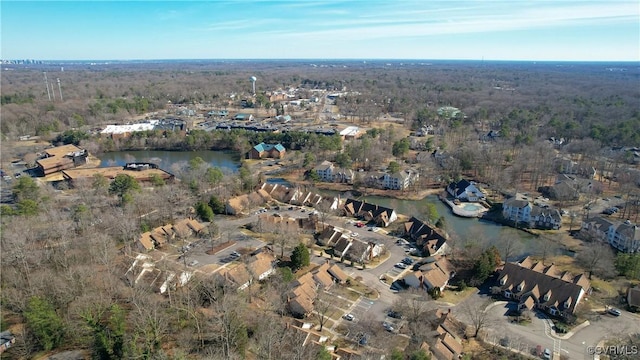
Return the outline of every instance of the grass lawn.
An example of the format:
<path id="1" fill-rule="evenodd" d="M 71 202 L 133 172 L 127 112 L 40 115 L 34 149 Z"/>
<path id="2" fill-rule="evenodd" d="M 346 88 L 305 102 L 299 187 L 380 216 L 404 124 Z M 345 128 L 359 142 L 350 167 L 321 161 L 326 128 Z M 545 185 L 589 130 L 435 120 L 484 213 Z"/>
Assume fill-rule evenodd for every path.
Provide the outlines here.
<path id="1" fill-rule="evenodd" d="M 471 295 L 471 294 L 475 293 L 478 289 L 474 287 L 467 287 L 465 290 L 461 291 L 449 290 L 445 290 L 442 297 L 438 299 L 438 301 L 449 302 L 447 303 L 457 304 Z"/>
<path id="2" fill-rule="evenodd" d="M 360 296 L 361 295 L 356 292 L 348 289 L 344 287 L 335 287 L 331 289 L 331 293 L 342 296 L 343 297 L 352 301 L 357 301 Z M 365 290 L 369 289 L 367 287 L 357 282 L 356 286 L 351 286 L 351 288 L 353 288 L 357 290 L 357 291 L 361 291 L 361 287 L 364 291 Z M 335 300 L 339 300 L 341 299 L 337 299 Z"/>

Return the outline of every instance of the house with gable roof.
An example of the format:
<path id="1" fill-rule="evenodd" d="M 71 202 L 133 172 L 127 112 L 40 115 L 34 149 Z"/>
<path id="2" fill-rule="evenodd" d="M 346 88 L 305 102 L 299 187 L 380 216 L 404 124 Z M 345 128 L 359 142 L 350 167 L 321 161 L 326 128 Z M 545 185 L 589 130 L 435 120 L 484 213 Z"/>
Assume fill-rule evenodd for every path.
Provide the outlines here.
<path id="1" fill-rule="evenodd" d="M 266 144 L 263 142 L 256 145 L 248 152 L 247 157 L 251 159 L 273 158 L 280 159 L 285 156 L 286 150 L 280 143 L 276 144 Z"/>
<path id="2" fill-rule="evenodd" d="M 475 182 L 463 179 L 457 182 L 453 182 L 448 185 L 446 189 L 449 194 L 456 199 L 461 200 L 459 201 L 476 202 L 485 199 L 485 194 L 476 186 Z"/>
<path id="3" fill-rule="evenodd" d="M 574 314 L 578 305 L 591 288 L 590 282 L 585 274 L 573 276 L 567 272 L 562 272 L 553 264 L 546 266 L 541 262 L 536 262 L 528 257 L 517 263 L 506 263 L 498 275 L 497 285 L 491 291 L 502 294 L 505 298 L 517 301 L 519 309 L 540 309 L 554 316 L 567 317 Z"/>
<path id="4" fill-rule="evenodd" d="M 622 252 L 629 253 L 640 252 L 640 226 L 633 224 L 628 220 L 623 222 L 617 221 L 611 221 L 607 219 L 599 217 L 594 217 L 584 220 L 580 231 L 580 236 L 584 239 L 606 241 L 613 247 Z"/>
<path id="5" fill-rule="evenodd" d="M 449 261 L 443 256 L 438 257 L 429 257 L 424 264 L 420 266 L 417 270 L 409 272 L 403 279 L 406 285 L 419 289 L 430 290 L 437 287 L 442 292 L 448 284 L 449 281 L 455 274 L 453 267 Z"/>
<path id="6" fill-rule="evenodd" d="M 449 251 L 449 247 L 447 244 L 447 236 L 441 230 L 426 223 L 414 217 L 413 216 L 410 220 L 404 223 L 404 234 L 414 241 L 415 241 L 417 246 L 419 247 L 423 254 L 427 254 L 430 256 L 441 255 L 445 254 Z"/>
<path id="7" fill-rule="evenodd" d="M 342 212 L 347 216 L 356 217 L 361 217 L 368 221 L 373 221 L 379 226 L 386 227 L 397 219 L 397 215 L 395 210 L 374 204 L 367 203 L 362 201 L 351 199 L 347 199 L 342 208 Z"/>

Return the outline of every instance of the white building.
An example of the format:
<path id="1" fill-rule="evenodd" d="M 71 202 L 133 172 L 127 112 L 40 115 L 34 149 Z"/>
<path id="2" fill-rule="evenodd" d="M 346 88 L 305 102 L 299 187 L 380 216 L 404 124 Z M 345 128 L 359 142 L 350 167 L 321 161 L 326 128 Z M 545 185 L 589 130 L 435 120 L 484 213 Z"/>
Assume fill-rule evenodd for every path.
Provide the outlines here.
<path id="1" fill-rule="evenodd" d="M 403 170 L 398 173 L 394 174 L 389 173 L 385 173 L 382 178 L 382 187 L 387 189 L 398 190 L 402 190 L 407 188 L 419 178 L 419 174 L 417 172 L 410 170 Z"/>

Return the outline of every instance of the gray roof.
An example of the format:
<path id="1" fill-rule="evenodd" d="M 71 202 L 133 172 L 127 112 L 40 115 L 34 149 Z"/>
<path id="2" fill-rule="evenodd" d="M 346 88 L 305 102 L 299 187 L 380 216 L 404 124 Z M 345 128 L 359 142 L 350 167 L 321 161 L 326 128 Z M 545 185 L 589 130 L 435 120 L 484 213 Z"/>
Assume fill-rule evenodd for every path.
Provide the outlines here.
<path id="1" fill-rule="evenodd" d="M 525 200 L 521 200 L 516 198 L 515 196 L 504 201 L 503 206 L 509 206 L 519 208 L 523 208 L 530 204 L 529 203 L 529 202 Z"/>

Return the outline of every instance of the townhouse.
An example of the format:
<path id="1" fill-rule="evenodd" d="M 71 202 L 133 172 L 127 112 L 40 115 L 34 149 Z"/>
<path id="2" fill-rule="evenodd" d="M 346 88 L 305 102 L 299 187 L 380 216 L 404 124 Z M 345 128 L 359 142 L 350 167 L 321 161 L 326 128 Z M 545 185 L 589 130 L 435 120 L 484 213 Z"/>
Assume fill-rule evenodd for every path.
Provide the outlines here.
<path id="1" fill-rule="evenodd" d="M 634 253 L 640 251 L 640 227 L 636 224 L 634 224 L 627 220 L 623 222 L 615 221 L 611 221 L 607 219 L 599 217 L 595 217 L 583 221 L 580 233 L 581 237 L 585 239 L 594 240 L 606 241 L 613 247 L 619 251 L 627 253 Z"/>

